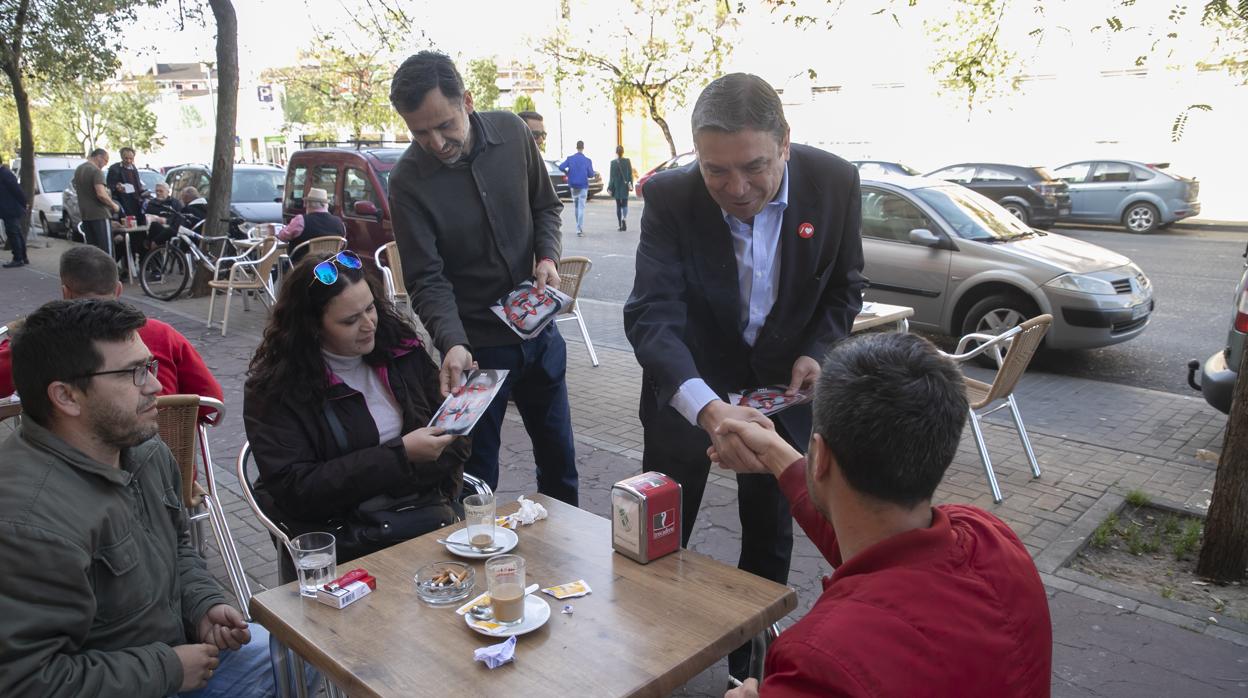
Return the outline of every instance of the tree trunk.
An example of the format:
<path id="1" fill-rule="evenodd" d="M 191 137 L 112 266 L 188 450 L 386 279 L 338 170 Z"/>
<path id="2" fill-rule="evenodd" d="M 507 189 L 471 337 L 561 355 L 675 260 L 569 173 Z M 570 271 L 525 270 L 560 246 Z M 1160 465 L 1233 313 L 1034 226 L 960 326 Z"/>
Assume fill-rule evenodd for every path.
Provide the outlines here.
<path id="1" fill-rule="evenodd" d="M 657 94 L 641 91 L 647 102 L 650 117 L 660 128 L 666 140 L 672 159 L 678 155 L 668 123 L 660 113 L 657 102 L 658 98 Z"/>
<path id="2" fill-rule="evenodd" d="M 19 154 L 21 162 L 18 174 L 27 210 L 31 207 L 34 195 L 35 173 L 33 124 L 30 111 L 29 96 L 25 89 L 19 66 L 5 63 L 4 70 L 11 84 L 19 120 L 20 143 Z M 28 243 L 31 224 L 30 215 L 22 215 L 20 224 L 23 234 Z M 45 229 L 44 234 L 49 234 Z"/>
<path id="3" fill-rule="evenodd" d="M 237 16 L 231 0 L 208 0 L 217 25 L 216 53 L 218 76 L 214 151 L 205 231 L 208 236 L 228 235 L 229 227 L 236 131 L 237 101 L 239 82 L 237 35 Z M 193 296 L 202 296 L 208 292 L 207 284 L 211 275 L 201 267 L 197 267 L 192 292 Z M 209 69 L 208 81 L 212 79 Z"/>
<path id="4" fill-rule="evenodd" d="M 1248 349 L 1242 354 L 1224 442 L 1216 474 L 1211 502 L 1206 519 L 1203 542 L 1196 570 L 1197 574 L 1221 582 L 1243 581 L 1248 565 Z"/>

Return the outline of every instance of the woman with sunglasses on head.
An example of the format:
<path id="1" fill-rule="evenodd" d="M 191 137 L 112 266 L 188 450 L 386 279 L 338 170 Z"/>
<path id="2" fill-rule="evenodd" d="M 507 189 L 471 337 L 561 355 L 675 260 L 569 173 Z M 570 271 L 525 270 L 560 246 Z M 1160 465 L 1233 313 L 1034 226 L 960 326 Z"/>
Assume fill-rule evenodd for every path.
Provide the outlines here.
<path id="1" fill-rule="evenodd" d="M 470 451 L 468 439 L 445 434 L 442 429 L 425 427 L 441 403 L 437 368 L 410 326 L 386 299 L 381 284 L 353 252 L 305 259 L 287 276 L 247 375 L 244 409 L 245 428 L 261 476 L 254 489 L 263 510 L 292 537 L 311 530 L 334 533 L 338 562 L 347 561 L 456 521 L 464 462 Z M 294 580 L 296 572 L 288 555 L 281 554 L 281 582 Z"/>

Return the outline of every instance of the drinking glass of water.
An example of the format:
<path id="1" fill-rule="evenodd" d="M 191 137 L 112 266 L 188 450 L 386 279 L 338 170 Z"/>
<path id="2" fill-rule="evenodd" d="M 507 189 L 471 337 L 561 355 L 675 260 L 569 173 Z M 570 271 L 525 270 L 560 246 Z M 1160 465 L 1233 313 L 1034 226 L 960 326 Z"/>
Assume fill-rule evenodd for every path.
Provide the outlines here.
<path id="1" fill-rule="evenodd" d="M 336 578 L 336 553 L 335 548 L 336 540 L 332 534 L 323 532 L 311 532 L 294 537 L 290 543 L 290 552 L 299 576 L 300 595 L 315 598 L 317 593 L 317 588 Z"/>

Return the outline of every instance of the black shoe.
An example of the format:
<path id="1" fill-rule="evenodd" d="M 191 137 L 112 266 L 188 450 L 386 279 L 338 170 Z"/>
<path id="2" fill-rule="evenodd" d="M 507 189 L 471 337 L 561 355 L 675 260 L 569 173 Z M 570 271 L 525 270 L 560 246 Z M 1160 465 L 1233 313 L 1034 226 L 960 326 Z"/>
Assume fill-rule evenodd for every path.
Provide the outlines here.
<path id="1" fill-rule="evenodd" d="M 621 231 L 626 231 L 627 229 L 627 224 L 626 220 L 621 220 Z"/>
<path id="2" fill-rule="evenodd" d="M 18 260 L 14 260 L 7 263 L 3 264 L 3 268 L 15 268 L 23 266 L 25 263 Z"/>

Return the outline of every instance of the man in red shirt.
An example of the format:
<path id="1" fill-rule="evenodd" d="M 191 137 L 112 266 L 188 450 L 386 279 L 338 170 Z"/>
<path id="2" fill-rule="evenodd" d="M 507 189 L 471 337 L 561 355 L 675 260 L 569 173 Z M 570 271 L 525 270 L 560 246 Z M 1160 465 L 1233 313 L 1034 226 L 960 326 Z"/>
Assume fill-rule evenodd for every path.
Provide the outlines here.
<path id="1" fill-rule="evenodd" d="M 179 394 L 195 394 L 220 400 L 224 397 L 221 387 L 191 343 L 174 328 L 163 322 L 150 317 L 137 333 L 159 363 L 157 375 L 161 384 L 160 395 Z M 122 291 L 116 263 L 106 252 L 89 245 L 78 245 L 63 253 L 60 260 L 60 277 L 63 298 L 69 300 L 91 298 L 109 300 L 120 298 Z M 9 339 L 5 339 L 0 345 L 0 397 L 14 393 Z M 211 411 L 205 410 L 202 417 Z"/>
<path id="2" fill-rule="evenodd" d="M 766 426 L 729 419 L 720 428 L 721 446 L 734 452 L 722 460 L 744 471 L 775 474 L 796 520 L 834 569 L 810 613 L 784 632 L 768 651 L 762 687 L 752 678 L 725 698 L 764 696 L 1046 696 L 1050 693 L 1052 636 L 1046 595 L 1030 554 L 1006 524 L 986 511 L 966 505 L 931 506 L 931 497 L 957 450 L 968 410 L 962 375 L 954 364 L 926 340 L 910 334 L 872 334 L 847 340 L 829 352 L 817 383 L 813 409 L 814 428 L 806 459 Z"/>

